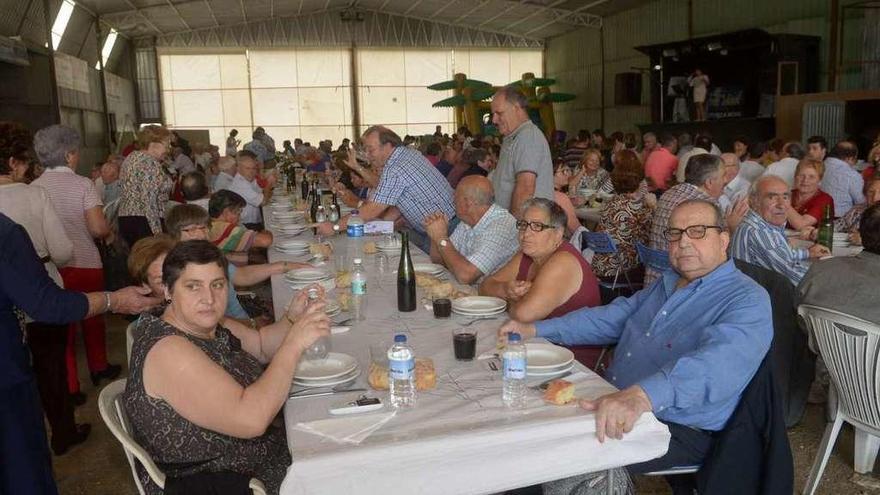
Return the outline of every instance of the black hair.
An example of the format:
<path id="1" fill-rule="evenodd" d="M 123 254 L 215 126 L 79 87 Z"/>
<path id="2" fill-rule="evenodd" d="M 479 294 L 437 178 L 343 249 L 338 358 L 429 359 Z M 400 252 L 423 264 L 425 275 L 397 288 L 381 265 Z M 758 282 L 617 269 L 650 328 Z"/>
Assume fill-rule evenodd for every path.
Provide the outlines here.
<path id="1" fill-rule="evenodd" d="M 864 249 L 868 252 L 880 255 L 880 202 L 867 208 L 862 215 L 859 226 L 859 231 Z"/>
<path id="2" fill-rule="evenodd" d="M 215 192 L 210 198 L 208 211 L 210 218 L 218 218 L 226 208 L 242 209 L 246 206 L 246 202 L 244 198 L 237 193 L 226 189 Z"/>
<path id="3" fill-rule="evenodd" d="M 227 277 L 227 270 L 228 262 L 218 247 L 205 240 L 192 240 L 178 243 L 167 255 L 162 265 L 162 280 L 169 292 L 173 291 L 174 285 L 188 264 L 202 265 L 215 264 L 222 269 L 224 277 Z"/>

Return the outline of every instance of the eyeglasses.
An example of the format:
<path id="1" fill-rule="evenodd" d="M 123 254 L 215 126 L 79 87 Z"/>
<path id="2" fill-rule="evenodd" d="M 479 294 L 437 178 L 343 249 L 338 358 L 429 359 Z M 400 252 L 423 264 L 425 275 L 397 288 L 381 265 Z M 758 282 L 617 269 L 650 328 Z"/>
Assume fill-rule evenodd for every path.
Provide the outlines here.
<path id="1" fill-rule="evenodd" d="M 535 232 L 540 232 L 546 229 L 552 229 L 556 227 L 536 221 L 530 222 L 524 220 L 516 221 L 516 227 L 518 231 L 522 232 L 529 228 Z"/>
<path id="2" fill-rule="evenodd" d="M 688 238 L 697 240 L 698 239 L 703 239 L 706 235 L 708 229 L 716 229 L 720 232 L 723 230 L 722 227 L 714 225 L 692 225 L 683 229 L 673 228 L 668 228 L 663 231 L 664 238 L 668 241 L 674 242 L 681 239 L 683 234 L 687 234 Z"/>

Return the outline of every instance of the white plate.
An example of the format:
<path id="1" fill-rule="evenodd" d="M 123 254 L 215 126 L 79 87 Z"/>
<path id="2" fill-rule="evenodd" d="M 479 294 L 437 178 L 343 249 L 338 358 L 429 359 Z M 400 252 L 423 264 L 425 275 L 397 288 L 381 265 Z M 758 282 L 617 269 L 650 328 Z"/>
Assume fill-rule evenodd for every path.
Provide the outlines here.
<path id="1" fill-rule="evenodd" d="M 543 370 L 537 370 L 527 369 L 527 376 L 532 377 L 550 377 L 562 374 L 572 370 L 574 365 L 571 363 L 559 369 Z"/>
<path id="2" fill-rule="evenodd" d="M 337 314 L 341 312 L 341 308 L 340 304 L 334 301 L 328 301 L 325 307 L 325 313 L 329 314 L 332 313 Z"/>
<path id="3" fill-rule="evenodd" d="M 280 249 L 291 250 L 308 250 L 310 245 L 309 242 L 297 240 L 285 240 L 276 243 L 276 247 Z"/>
<path id="4" fill-rule="evenodd" d="M 527 366 L 527 370 L 536 371 L 557 369 L 574 361 L 574 355 L 572 351 L 566 348 L 547 343 L 526 343 Z"/>
<path id="5" fill-rule="evenodd" d="M 330 272 L 324 269 L 314 268 L 302 268 L 286 273 L 287 278 L 295 281 L 308 282 L 312 282 L 326 279 L 331 277 Z"/>
<path id="6" fill-rule="evenodd" d="M 384 250 L 400 250 L 402 246 L 402 242 L 399 240 L 391 242 L 385 242 L 383 241 L 376 244 L 377 249 Z"/>
<path id="7" fill-rule="evenodd" d="M 286 280 L 293 291 L 298 291 L 310 286 L 310 285 L 317 284 L 323 287 L 326 291 L 330 291 L 336 289 L 336 283 L 335 278 L 331 278 L 315 282 L 297 282 Z"/>
<path id="8" fill-rule="evenodd" d="M 300 381 L 325 381 L 331 379 L 338 378 L 351 373 L 357 366 L 357 361 L 354 357 L 347 354 L 334 352 L 329 352 L 325 359 L 313 360 L 302 359 L 299 363 L 294 375 L 294 379 Z"/>
<path id="9" fill-rule="evenodd" d="M 452 301 L 452 309 L 457 312 L 462 311 L 471 314 L 479 314 L 498 311 L 506 308 L 506 301 L 500 298 L 485 296 L 467 296 L 456 299 Z"/>
<path id="10" fill-rule="evenodd" d="M 359 367 L 356 367 L 354 371 L 337 378 L 322 380 L 314 380 L 304 381 L 297 378 L 293 378 L 293 383 L 296 385 L 307 388 L 320 388 L 329 387 L 346 383 L 351 382 L 359 376 L 361 371 Z"/>
<path id="11" fill-rule="evenodd" d="M 429 274 L 434 275 L 442 273 L 444 271 L 444 267 L 440 265 L 436 264 L 428 263 L 417 263 L 413 265 L 416 272 L 426 273 Z"/>
<path id="12" fill-rule="evenodd" d="M 453 309 L 453 312 L 458 315 L 468 318 L 477 318 L 496 315 L 504 313 L 506 310 L 506 308 L 502 308 L 495 311 L 488 312 L 484 311 L 480 312 L 466 312 L 461 310 L 457 310 Z"/>

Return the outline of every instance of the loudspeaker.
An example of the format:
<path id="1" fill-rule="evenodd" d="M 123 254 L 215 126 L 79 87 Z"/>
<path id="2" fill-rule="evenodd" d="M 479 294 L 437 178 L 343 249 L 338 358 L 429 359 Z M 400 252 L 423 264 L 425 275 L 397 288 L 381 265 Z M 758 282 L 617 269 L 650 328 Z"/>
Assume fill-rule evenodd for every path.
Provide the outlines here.
<path id="1" fill-rule="evenodd" d="M 641 105 L 642 81 L 642 77 L 641 73 L 635 72 L 624 72 L 615 75 L 615 105 Z"/>

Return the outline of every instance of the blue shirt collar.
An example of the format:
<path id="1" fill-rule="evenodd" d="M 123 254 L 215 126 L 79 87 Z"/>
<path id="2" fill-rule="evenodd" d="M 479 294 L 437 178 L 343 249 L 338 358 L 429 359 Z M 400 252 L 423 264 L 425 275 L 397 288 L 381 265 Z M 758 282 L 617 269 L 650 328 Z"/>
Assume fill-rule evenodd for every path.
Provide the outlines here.
<path id="1" fill-rule="evenodd" d="M 687 287 L 697 287 L 703 284 L 712 282 L 728 275 L 737 269 L 732 258 L 728 260 L 709 273 L 698 279 L 690 283 Z M 664 272 L 662 276 L 662 284 L 667 297 L 671 296 L 676 291 L 676 285 L 681 276 L 674 270 L 671 269 Z"/>

